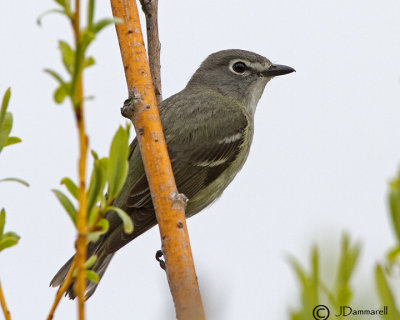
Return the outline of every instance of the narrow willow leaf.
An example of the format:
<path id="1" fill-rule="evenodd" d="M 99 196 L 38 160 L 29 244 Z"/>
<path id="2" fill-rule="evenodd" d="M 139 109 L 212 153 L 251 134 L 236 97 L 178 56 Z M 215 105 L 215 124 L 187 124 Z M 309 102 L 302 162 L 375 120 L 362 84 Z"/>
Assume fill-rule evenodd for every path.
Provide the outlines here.
<path id="1" fill-rule="evenodd" d="M 88 234 L 88 241 L 91 242 L 96 242 L 100 237 L 103 234 L 108 231 L 109 225 L 109 224 L 107 220 L 105 219 L 101 219 L 96 226 L 96 231 L 92 232 Z"/>
<path id="2" fill-rule="evenodd" d="M 84 267 L 85 269 L 89 269 L 94 265 L 97 260 L 97 255 L 93 255 L 85 262 Z"/>
<path id="3" fill-rule="evenodd" d="M 78 188 L 76 184 L 69 178 L 68 177 L 64 177 L 61 181 L 62 182 L 60 183 L 65 185 L 67 189 L 70 193 L 75 199 L 78 199 Z"/>
<path id="4" fill-rule="evenodd" d="M 97 224 L 97 226 L 98 230 L 96 230 L 102 234 L 108 231 L 109 225 L 109 224 L 108 220 L 105 219 L 101 219 Z"/>
<path id="5" fill-rule="evenodd" d="M 19 178 L 12 177 L 10 178 L 1 179 L 0 182 L 4 182 L 8 181 L 21 183 L 22 184 L 27 187 L 29 187 L 29 183 L 24 180 Z"/>
<path id="6" fill-rule="evenodd" d="M 14 232 L 10 231 L 3 234 L 4 239 L 5 237 L 9 237 L 14 238 L 18 240 L 20 239 L 20 236 Z"/>
<path id="7" fill-rule="evenodd" d="M 76 46 L 74 61 L 74 64 L 71 83 L 70 90 L 71 93 L 75 93 L 76 88 L 82 69 L 81 67 L 83 62 L 84 56 L 84 49 L 82 46 L 81 40 L 80 42 L 79 40 Z M 71 96 L 74 108 L 78 107 L 81 102 L 77 100 L 75 94 L 72 94 Z"/>
<path id="8" fill-rule="evenodd" d="M 60 191 L 55 189 L 52 190 L 60 202 L 61 204 L 67 212 L 76 227 L 76 218 L 77 212 L 74 206 L 67 196 L 63 195 L 65 194 Z"/>
<path id="9" fill-rule="evenodd" d="M 65 16 L 70 17 L 66 10 L 56 9 L 51 9 L 41 14 L 36 20 L 37 25 L 40 26 L 41 26 L 42 22 L 42 19 L 46 16 L 53 13 L 61 14 Z"/>
<path id="10" fill-rule="evenodd" d="M 119 192 L 122 188 L 125 182 L 128 170 L 128 162 L 129 146 L 128 141 L 129 137 L 128 132 L 121 127 L 119 128 L 114 136 L 111 146 L 109 154 L 109 161 L 107 170 L 108 190 L 108 195 L 110 199 L 115 199 Z"/>
<path id="11" fill-rule="evenodd" d="M 4 231 L 5 219 L 5 210 L 6 209 L 2 208 L 0 214 L 0 240 L 2 236 Z"/>
<path id="12" fill-rule="evenodd" d="M 388 259 L 390 263 L 394 263 L 400 255 L 400 245 L 390 250 L 387 255 L 387 259 Z"/>
<path id="13" fill-rule="evenodd" d="M 66 88 L 66 86 L 61 85 L 55 90 L 54 95 L 54 100 L 57 104 L 61 104 L 67 96 L 68 92 Z"/>
<path id="14" fill-rule="evenodd" d="M 89 57 L 85 59 L 83 67 L 86 68 L 91 66 L 95 64 L 95 59 L 93 57 Z M 88 99 L 87 97 L 86 99 Z"/>
<path id="15" fill-rule="evenodd" d="M 83 46 L 83 48 L 87 48 L 91 42 L 95 39 L 95 34 L 92 30 L 84 29 L 81 33 L 80 40 Z"/>
<path id="16" fill-rule="evenodd" d="M 294 257 L 290 256 L 287 258 L 288 262 L 291 266 L 300 282 L 303 287 L 306 286 L 307 278 L 305 270 L 304 270 L 300 264 Z"/>
<path id="17" fill-rule="evenodd" d="M 99 158 L 99 157 L 96 151 L 95 150 L 91 150 L 91 153 L 95 160 L 98 160 Z"/>
<path id="18" fill-rule="evenodd" d="M 390 182 L 389 200 L 390 216 L 391 214 L 392 223 L 393 227 L 399 243 L 400 243 L 400 177 Z"/>
<path id="19" fill-rule="evenodd" d="M 52 76 L 58 83 L 62 85 L 66 85 L 66 83 L 58 73 L 50 69 L 45 69 L 44 72 L 45 72 Z"/>
<path id="20" fill-rule="evenodd" d="M 117 207 L 109 206 L 108 208 L 107 206 L 106 212 L 108 211 L 112 211 L 116 212 L 122 221 L 124 230 L 125 233 L 129 234 L 133 232 L 134 228 L 133 222 L 129 215 L 124 211 L 121 209 Z"/>
<path id="21" fill-rule="evenodd" d="M 388 306 L 389 312 L 388 317 L 389 315 L 388 320 L 395 320 L 400 319 L 400 312 L 396 305 L 395 299 L 393 294 L 390 288 L 386 278 L 380 265 L 377 265 L 375 271 L 375 275 L 376 283 L 378 291 L 382 305 L 387 306 Z"/>
<path id="22" fill-rule="evenodd" d="M 69 44 L 64 41 L 60 40 L 59 43 L 59 48 L 62 54 L 62 60 L 65 67 L 69 74 L 72 74 L 74 70 L 75 61 L 75 53 L 73 49 L 71 48 Z"/>
<path id="23" fill-rule="evenodd" d="M 95 33 L 99 33 L 102 29 L 111 24 L 114 24 L 123 23 L 123 20 L 119 18 L 108 18 L 100 20 L 94 24 L 91 30 Z"/>
<path id="24" fill-rule="evenodd" d="M 100 279 L 99 278 L 99 277 L 95 271 L 91 270 L 85 270 L 85 275 L 86 279 L 93 282 L 98 283 Z"/>
<path id="25" fill-rule="evenodd" d="M 6 112 L 2 122 L 2 124 L 0 128 L 0 151 L 2 150 L 5 145 L 7 141 L 12 128 L 13 120 L 12 115 L 10 112 Z"/>
<path id="26" fill-rule="evenodd" d="M 64 8 L 66 8 L 68 3 L 67 2 L 66 0 L 53 0 Z"/>
<path id="27" fill-rule="evenodd" d="M 19 143 L 22 141 L 19 137 L 14 137 L 14 136 L 12 137 L 8 137 L 7 142 L 6 140 L 5 146 L 8 146 Z"/>
<path id="28" fill-rule="evenodd" d="M 106 183 L 105 170 L 102 166 L 100 161 L 99 160 L 95 160 L 94 165 L 88 190 L 87 199 L 87 209 L 89 213 L 89 220 L 90 218 L 90 214 L 93 208 L 96 204 L 99 198 L 100 194 L 102 194 Z"/>
<path id="29" fill-rule="evenodd" d="M 11 90 L 12 89 L 8 88 L 3 96 L 0 112 L 0 127 L 1 129 L 1 124 L 4 119 L 9 102 L 11 94 Z"/>
<path id="30" fill-rule="evenodd" d="M 1 251 L 5 249 L 13 246 L 17 244 L 19 239 L 20 238 L 10 237 L 5 237 L 0 240 L 0 251 Z"/>
<path id="31" fill-rule="evenodd" d="M 98 241 L 100 237 L 103 234 L 100 232 L 90 232 L 89 234 L 88 232 L 87 238 L 89 242 L 94 242 Z"/>
<path id="32" fill-rule="evenodd" d="M 89 0 L 88 3 L 88 17 L 87 21 L 88 25 L 88 29 L 91 30 L 93 24 L 94 10 L 95 1 L 93 0 Z"/>

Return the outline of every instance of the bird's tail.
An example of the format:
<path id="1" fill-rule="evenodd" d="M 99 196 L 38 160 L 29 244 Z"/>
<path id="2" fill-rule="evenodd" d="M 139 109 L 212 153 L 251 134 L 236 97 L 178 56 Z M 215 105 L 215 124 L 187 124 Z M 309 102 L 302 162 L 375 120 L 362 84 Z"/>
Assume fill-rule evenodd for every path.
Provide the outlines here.
<path id="1" fill-rule="evenodd" d="M 107 254 L 103 253 L 98 256 L 96 261 L 94 265 L 89 269 L 96 272 L 100 279 L 101 279 L 105 272 L 114 254 Z M 73 256 L 64 264 L 51 281 L 49 286 L 56 287 L 61 286 L 63 283 L 71 266 L 74 256 Z M 87 281 L 86 285 L 85 296 L 85 300 L 89 299 L 95 291 L 98 285 L 99 284 L 91 281 Z M 66 297 L 68 295 L 70 299 L 74 299 L 76 296 L 74 290 L 75 282 L 75 278 L 65 293 Z"/>

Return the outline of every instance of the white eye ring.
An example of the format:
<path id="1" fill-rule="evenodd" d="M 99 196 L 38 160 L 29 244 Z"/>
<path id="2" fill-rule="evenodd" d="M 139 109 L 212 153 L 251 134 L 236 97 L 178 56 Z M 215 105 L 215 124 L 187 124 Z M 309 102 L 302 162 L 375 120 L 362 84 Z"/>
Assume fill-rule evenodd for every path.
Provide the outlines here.
<path id="1" fill-rule="evenodd" d="M 240 60 L 235 60 L 237 61 L 232 61 L 229 68 L 230 68 L 231 72 L 235 73 L 236 74 L 243 75 L 248 69 L 248 67 L 246 63 Z"/>

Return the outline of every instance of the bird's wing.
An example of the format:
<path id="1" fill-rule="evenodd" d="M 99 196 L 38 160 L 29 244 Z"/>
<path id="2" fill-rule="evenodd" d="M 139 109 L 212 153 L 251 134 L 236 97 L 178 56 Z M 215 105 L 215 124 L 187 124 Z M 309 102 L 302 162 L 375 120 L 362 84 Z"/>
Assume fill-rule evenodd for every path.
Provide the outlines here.
<path id="1" fill-rule="evenodd" d="M 205 100 L 200 96 L 196 99 L 190 99 L 194 102 L 190 109 L 184 105 L 180 105 L 179 97 L 174 96 L 164 101 L 160 108 L 160 113 L 163 124 L 168 123 L 168 126 L 164 126 L 164 131 L 177 187 L 180 193 L 185 194 L 189 200 L 219 177 L 224 170 L 235 160 L 241 149 L 248 123 L 248 119 L 238 105 L 232 105 L 232 101 L 217 97 L 205 106 L 200 103 Z M 156 224 L 156 221 L 147 179 L 143 171 L 130 190 L 125 209 L 133 218 L 135 231 L 131 234 L 125 234 L 120 224 L 114 231 L 107 236 L 106 250 L 111 253 L 117 250 L 136 237 Z M 130 157 L 137 157 L 129 161 L 130 165 L 141 160 L 139 152 L 134 152 L 137 144 L 135 139 Z"/>

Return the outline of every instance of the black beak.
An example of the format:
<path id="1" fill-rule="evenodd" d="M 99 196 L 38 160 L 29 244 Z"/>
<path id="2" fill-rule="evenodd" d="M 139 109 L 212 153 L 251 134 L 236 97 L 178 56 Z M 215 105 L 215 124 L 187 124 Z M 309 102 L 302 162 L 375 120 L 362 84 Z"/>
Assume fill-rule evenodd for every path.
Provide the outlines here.
<path id="1" fill-rule="evenodd" d="M 292 68 L 288 66 L 282 65 L 272 64 L 270 68 L 268 70 L 264 71 L 261 74 L 264 76 L 270 76 L 268 77 L 277 76 L 288 74 L 296 71 Z"/>

